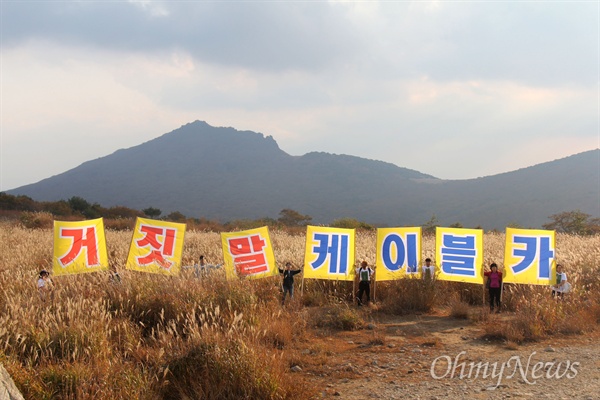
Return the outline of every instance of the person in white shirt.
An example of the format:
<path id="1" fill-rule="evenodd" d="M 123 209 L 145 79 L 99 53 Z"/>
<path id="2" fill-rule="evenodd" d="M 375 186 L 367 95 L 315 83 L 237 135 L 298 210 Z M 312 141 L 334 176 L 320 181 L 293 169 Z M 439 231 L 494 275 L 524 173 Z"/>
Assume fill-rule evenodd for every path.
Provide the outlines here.
<path id="1" fill-rule="evenodd" d="M 425 263 L 422 267 L 422 278 L 425 280 L 429 281 L 434 279 L 435 277 L 435 266 L 431 264 L 431 259 L 426 257 L 425 262 Z"/>
<path id="2" fill-rule="evenodd" d="M 367 261 L 362 261 L 360 268 L 356 268 L 356 273 L 359 278 L 359 289 L 357 295 L 358 304 L 360 307 L 363 303 L 362 300 L 363 294 L 367 293 L 366 296 L 367 302 L 370 302 L 370 283 L 374 270 L 369 267 Z"/>
<path id="3" fill-rule="evenodd" d="M 568 292 L 570 290 L 571 286 L 567 279 L 567 274 L 563 270 L 562 265 L 557 264 L 556 269 L 556 285 L 552 286 L 552 298 L 558 293 L 558 297 L 562 297 L 564 293 Z"/>
<path id="4" fill-rule="evenodd" d="M 45 270 L 41 270 L 37 282 L 37 287 L 40 298 L 44 303 L 47 300 L 48 296 L 52 289 L 52 281 L 49 276 L 49 272 Z"/>

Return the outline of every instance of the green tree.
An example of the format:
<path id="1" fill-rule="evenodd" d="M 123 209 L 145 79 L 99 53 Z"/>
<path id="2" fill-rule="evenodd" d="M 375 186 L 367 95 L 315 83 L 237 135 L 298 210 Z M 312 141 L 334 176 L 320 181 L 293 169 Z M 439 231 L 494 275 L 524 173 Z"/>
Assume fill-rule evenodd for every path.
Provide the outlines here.
<path id="1" fill-rule="evenodd" d="M 67 216 L 72 215 L 73 211 L 71 207 L 67 201 L 63 200 L 61 200 L 54 202 L 42 202 L 43 210 L 48 212 L 56 216 Z"/>
<path id="2" fill-rule="evenodd" d="M 98 218 L 102 215 L 103 209 L 98 203 L 91 204 L 86 200 L 78 196 L 74 196 L 67 200 L 69 205 L 73 211 L 80 214 L 89 219 Z"/>
<path id="3" fill-rule="evenodd" d="M 428 235 L 433 235 L 436 233 L 436 229 L 439 225 L 440 227 L 439 221 L 436 215 L 432 213 L 432 216 L 429 221 L 426 222 L 422 227 L 423 234 Z"/>
<path id="4" fill-rule="evenodd" d="M 114 206 L 105 210 L 102 217 L 117 219 L 134 219 L 137 217 L 143 217 L 144 215 L 143 213 L 137 210 L 122 206 Z"/>
<path id="5" fill-rule="evenodd" d="M 373 226 L 361 221 L 359 221 L 353 218 L 342 218 L 334 220 L 330 225 L 333 227 L 348 229 L 356 229 L 369 230 L 373 230 L 374 228 Z"/>
<path id="6" fill-rule="evenodd" d="M 288 226 L 306 226 L 312 219 L 312 217 L 307 215 L 303 215 L 296 211 L 291 209 L 282 209 L 279 214 L 280 216 L 277 221 L 283 225 Z"/>
<path id="7" fill-rule="evenodd" d="M 162 211 L 160 209 L 152 207 L 149 207 L 141 210 L 148 218 L 158 218 L 162 213 Z"/>
<path id="8" fill-rule="evenodd" d="M 554 230 L 560 233 L 565 233 L 583 235 L 592 234 L 597 231 L 597 218 L 592 219 L 590 214 L 585 213 L 578 209 L 571 211 L 567 211 L 552 215 L 548 218 L 552 220 L 552 222 L 543 225 L 543 229 Z"/>
<path id="9" fill-rule="evenodd" d="M 0 210 L 30 211 L 37 211 L 37 202 L 27 196 L 22 195 L 16 196 L 0 192 Z"/>
<path id="10" fill-rule="evenodd" d="M 166 220 L 174 222 L 185 222 L 186 220 L 186 216 L 180 212 L 179 211 L 176 211 L 172 212 L 165 217 Z"/>

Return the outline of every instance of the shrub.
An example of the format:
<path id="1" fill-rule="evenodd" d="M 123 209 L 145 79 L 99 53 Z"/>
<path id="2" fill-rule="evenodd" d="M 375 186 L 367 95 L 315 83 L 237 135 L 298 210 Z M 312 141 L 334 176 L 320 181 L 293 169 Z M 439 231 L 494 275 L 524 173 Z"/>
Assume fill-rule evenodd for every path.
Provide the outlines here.
<path id="1" fill-rule="evenodd" d="M 436 303 L 440 287 L 439 282 L 434 280 L 427 280 L 408 278 L 399 280 L 386 282 L 381 282 L 377 284 L 377 289 L 378 297 L 382 303 L 381 310 L 393 314 L 404 314 L 414 312 L 427 312 L 431 310 Z"/>
<path id="2" fill-rule="evenodd" d="M 45 212 L 22 212 L 20 219 L 21 223 L 25 228 L 32 229 L 48 229 L 53 227 L 53 223 L 54 219 L 51 213 Z"/>

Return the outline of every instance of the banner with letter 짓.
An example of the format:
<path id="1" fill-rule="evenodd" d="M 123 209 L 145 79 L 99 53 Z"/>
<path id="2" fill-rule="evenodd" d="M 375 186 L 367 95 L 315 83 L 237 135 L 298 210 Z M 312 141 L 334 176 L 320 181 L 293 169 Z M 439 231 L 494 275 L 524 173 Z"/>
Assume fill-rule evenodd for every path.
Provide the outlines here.
<path id="1" fill-rule="evenodd" d="M 180 272 L 186 225 L 184 224 L 141 218 L 137 218 L 127 261 L 127 269 L 151 273 L 167 275 L 178 275 Z"/>
<path id="2" fill-rule="evenodd" d="M 348 229 L 312 226 L 307 226 L 307 231 L 305 253 L 305 262 L 303 276 L 305 278 L 352 281 L 354 278 L 355 248 L 355 229 Z"/>
<path id="3" fill-rule="evenodd" d="M 277 271 L 273 248 L 270 239 L 268 228 L 267 226 L 259 228 L 236 232 L 221 233 L 221 238 L 226 275 L 228 279 L 239 277 L 254 279 L 262 278 L 275 275 Z"/>
<path id="4" fill-rule="evenodd" d="M 539 230 L 506 228 L 505 242 L 504 273 L 504 282 L 513 283 L 544 285 L 556 284 L 555 267 L 555 232 L 550 230 Z"/>
<path id="5" fill-rule="evenodd" d="M 103 220 L 103 218 L 84 221 L 54 221 L 54 240 L 53 263 L 53 272 L 55 276 L 103 271 L 108 270 L 108 260 Z"/>

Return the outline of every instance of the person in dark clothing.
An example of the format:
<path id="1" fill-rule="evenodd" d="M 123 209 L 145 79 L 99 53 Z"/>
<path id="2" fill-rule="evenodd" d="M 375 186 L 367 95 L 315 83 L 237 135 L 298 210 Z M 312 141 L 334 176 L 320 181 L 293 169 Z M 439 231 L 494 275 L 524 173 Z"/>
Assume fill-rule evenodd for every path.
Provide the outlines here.
<path id="1" fill-rule="evenodd" d="M 370 302 L 370 283 L 374 270 L 369 267 L 367 261 L 362 261 L 360 268 L 357 268 L 356 273 L 359 279 L 359 289 L 357 295 L 358 305 L 360 306 L 363 304 L 362 299 L 364 294 L 366 293 L 367 302 Z"/>
<path id="2" fill-rule="evenodd" d="M 502 272 L 498 271 L 497 264 L 493 263 L 490 266 L 490 271 L 484 272 L 484 276 L 488 277 L 487 278 L 486 285 L 489 291 L 490 307 L 490 312 L 493 312 L 495 305 L 496 307 L 496 312 L 499 313 L 500 311 L 500 303 L 502 283 Z"/>
<path id="3" fill-rule="evenodd" d="M 291 299 L 293 298 L 294 284 L 294 276 L 302 271 L 302 269 L 292 270 L 292 265 L 290 262 L 286 262 L 284 270 L 279 269 L 279 273 L 283 275 L 283 282 L 282 286 L 283 290 L 282 303 L 284 306 L 287 293 L 289 293 Z"/>

